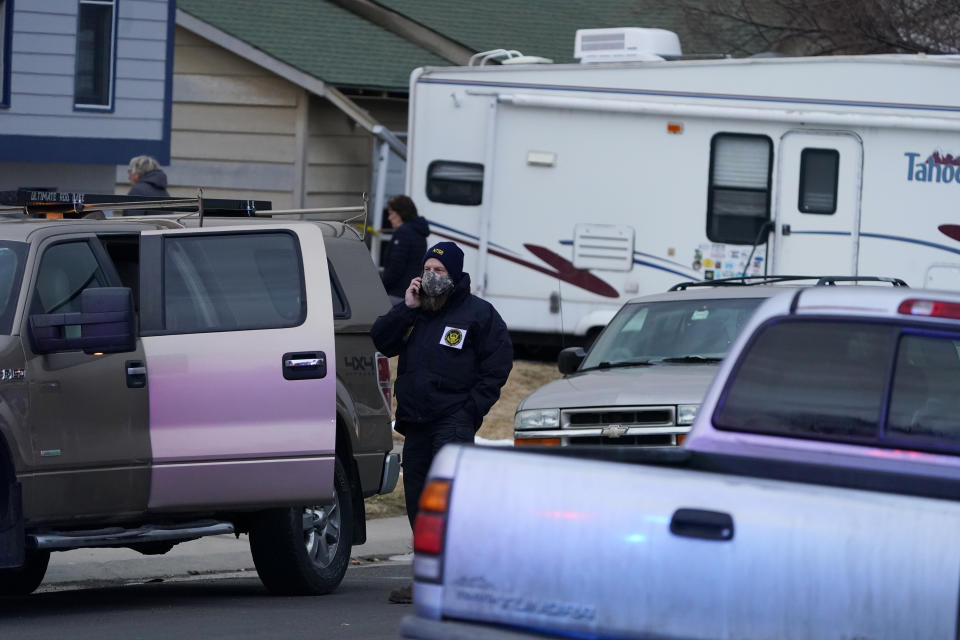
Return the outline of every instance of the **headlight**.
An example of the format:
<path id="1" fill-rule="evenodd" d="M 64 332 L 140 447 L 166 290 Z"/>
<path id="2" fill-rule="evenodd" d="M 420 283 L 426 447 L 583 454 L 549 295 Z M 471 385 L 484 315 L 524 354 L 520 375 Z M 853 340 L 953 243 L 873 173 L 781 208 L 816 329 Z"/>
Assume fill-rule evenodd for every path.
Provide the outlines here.
<path id="1" fill-rule="evenodd" d="M 677 405 L 677 412 L 676 425 L 691 425 L 694 421 L 698 410 L 700 406 L 699 404 L 690 404 L 686 405 Z"/>
<path id="2" fill-rule="evenodd" d="M 538 409 L 534 410 L 526 410 L 520 411 L 515 414 L 515 430 L 548 429 L 559 428 L 559 409 Z"/>

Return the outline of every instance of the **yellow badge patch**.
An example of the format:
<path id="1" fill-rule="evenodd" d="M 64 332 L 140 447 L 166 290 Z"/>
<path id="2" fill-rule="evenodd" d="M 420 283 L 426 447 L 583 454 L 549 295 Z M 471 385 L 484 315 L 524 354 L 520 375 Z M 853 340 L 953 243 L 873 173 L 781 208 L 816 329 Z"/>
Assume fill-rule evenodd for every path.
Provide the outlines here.
<path id="1" fill-rule="evenodd" d="M 443 346 L 449 347 L 457 349 L 461 349 L 465 340 L 467 332 L 466 330 L 448 326 L 444 328 L 444 331 L 440 343 Z"/>

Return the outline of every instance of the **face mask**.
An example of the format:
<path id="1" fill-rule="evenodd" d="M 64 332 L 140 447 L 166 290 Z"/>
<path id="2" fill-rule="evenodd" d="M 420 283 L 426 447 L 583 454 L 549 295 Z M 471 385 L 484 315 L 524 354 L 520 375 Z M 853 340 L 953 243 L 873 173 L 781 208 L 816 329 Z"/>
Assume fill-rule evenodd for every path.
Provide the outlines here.
<path id="1" fill-rule="evenodd" d="M 450 276 L 441 276 L 432 271 L 424 272 L 421 282 L 421 287 L 426 294 L 434 297 L 439 296 L 449 291 L 453 288 L 454 284 Z"/>

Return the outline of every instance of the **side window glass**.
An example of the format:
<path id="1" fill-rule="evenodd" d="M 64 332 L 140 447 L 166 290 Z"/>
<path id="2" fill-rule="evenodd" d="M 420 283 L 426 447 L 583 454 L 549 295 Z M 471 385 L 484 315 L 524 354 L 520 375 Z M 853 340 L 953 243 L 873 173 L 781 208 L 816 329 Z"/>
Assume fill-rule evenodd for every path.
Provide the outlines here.
<path id="1" fill-rule="evenodd" d="M 828 440 L 876 440 L 890 359 L 895 341 L 892 327 L 853 323 L 807 322 L 781 322 L 766 328 L 753 343 L 749 351 L 741 361 L 723 403 L 714 415 L 714 426 L 722 429 Z"/>
<path id="2" fill-rule="evenodd" d="M 426 189 L 429 200 L 441 203 L 464 205 L 478 205 L 482 203 L 483 180 L 484 168 L 482 164 L 447 161 L 438 160 L 430 163 L 427 170 L 427 182 Z"/>
<path id="3" fill-rule="evenodd" d="M 707 237 L 715 243 L 753 244 L 765 223 L 770 219 L 770 186 L 772 159 L 772 142 L 768 136 L 720 133 L 712 138 L 707 220 Z"/>
<path id="4" fill-rule="evenodd" d="M 246 233 L 217 235 L 173 236 L 165 238 L 163 262 L 163 301 L 165 329 L 171 332 L 200 332 L 273 328 L 295 326 L 303 322 L 306 315 L 304 285 L 299 246 L 294 235 L 287 233 Z"/>
<path id="5" fill-rule="evenodd" d="M 960 440 L 960 422 L 956 419 L 960 412 L 960 358 L 958 354 L 960 339 L 943 337 L 920 336 L 907 334 L 903 336 L 899 344 L 887 424 L 887 435 L 892 438 L 907 438 L 915 442 L 957 444 Z"/>
<path id="6" fill-rule="evenodd" d="M 832 149 L 824 149 L 806 148 L 801 153 L 798 210 L 803 213 L 818 214 L 832 214 L 836 213 L 839 160 L 839 151 Z"/>
<path id="7" fill-rule="evenodd" d="M 347 299 L 333 266 L 328 259 L 328 270 L 330 281 L 330 288 L 332 300 L 333 314 L 335 318 L 349 318 L 351 314 Z"/>
<path id="8" fill-rule="evenodd" d="M 87 288 L 107 286 L 107 281 L 87 241 L 79 241 L 53 245 L 44 252 L 40 265 L 31 306 L 31 313 L 43 314 L 80 312 L 80 294 Z"/>

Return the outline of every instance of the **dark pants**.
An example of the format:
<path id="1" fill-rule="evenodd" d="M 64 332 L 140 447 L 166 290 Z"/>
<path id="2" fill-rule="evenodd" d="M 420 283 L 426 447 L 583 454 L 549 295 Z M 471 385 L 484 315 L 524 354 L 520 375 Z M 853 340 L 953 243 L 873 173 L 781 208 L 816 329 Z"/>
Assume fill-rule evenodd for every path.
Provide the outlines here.
<path id="1" fill-rule="evenodd" d="M 475 432 L 473 419 L 466 410 L 461 410 L 449 416 L 430 423 L 405 423 L 401 426 L 405 432 L 405 437 L 402 455 L 403 481 L 407 514 L 412 528 L 417 514 L 419 500 L 424 487 L 428 471 L 436 454 L 447 443 L 473 443 Z"/>

